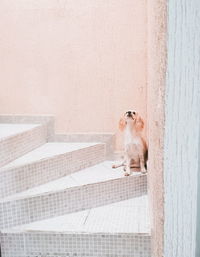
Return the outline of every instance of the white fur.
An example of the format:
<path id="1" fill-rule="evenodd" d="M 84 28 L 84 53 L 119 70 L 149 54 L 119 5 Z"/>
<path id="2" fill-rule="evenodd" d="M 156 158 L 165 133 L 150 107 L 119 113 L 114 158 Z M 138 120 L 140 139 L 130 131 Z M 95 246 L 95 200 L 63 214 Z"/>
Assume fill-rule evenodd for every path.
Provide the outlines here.
<path id="1" fill-rule="evenodd" d="M 131 174 L 131 168 L 140 168 L 140 169 L 142 173 L 146 173 L 146 169 L 145 166 L 147 159 L 147 145 L 144 139 L 141 134 L 142 128 L 143 130 L 143 125 L 144 123 L 140 116 L 135 112 L 131 112 L 131 117 L 129 113 L 129 117 L 126 111 L 123 118 L 119 121 L 121 122 L 120 126 L 124 133 L 124 160 L 121 164 L 117 165 L 113 165 L 113 168 L 117 168 L 121 166 L 125 166 L 125 171 L 126 169 L 125 175 L 127 176 Z"/>

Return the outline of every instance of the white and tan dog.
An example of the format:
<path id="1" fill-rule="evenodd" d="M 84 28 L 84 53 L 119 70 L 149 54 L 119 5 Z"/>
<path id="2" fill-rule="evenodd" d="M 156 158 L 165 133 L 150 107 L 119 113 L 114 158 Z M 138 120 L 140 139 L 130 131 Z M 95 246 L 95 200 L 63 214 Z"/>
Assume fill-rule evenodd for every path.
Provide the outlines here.
<path id="1" fill-rule="evenodd" d="M 144 127 L 144 122 L 137 112 L 133 111 L 127 111 L 120 120 L 119 122 L 119 126 L 120 130 L 124 132 L 124 160 L 121 164 L 112 166 L 113 168 L 117 168 L 123 166 L 125 166 L 125 176 L 129 176 L 131 173 L 131 168 L 140 168 L 141 173 L 146 173 L 146 165 L 148 152 L 147 145 L 141 133 Z"/>

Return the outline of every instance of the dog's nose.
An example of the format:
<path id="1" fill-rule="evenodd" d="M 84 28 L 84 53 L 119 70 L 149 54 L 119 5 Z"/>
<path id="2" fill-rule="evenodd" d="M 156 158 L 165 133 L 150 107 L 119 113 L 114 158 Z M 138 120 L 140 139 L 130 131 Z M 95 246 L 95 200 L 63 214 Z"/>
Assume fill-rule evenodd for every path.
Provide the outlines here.
<path id="1" fill-rule="evenodd" d="M 127 116 L 131 116 L 131 111 L 128 111 L 127 114 Z"/>

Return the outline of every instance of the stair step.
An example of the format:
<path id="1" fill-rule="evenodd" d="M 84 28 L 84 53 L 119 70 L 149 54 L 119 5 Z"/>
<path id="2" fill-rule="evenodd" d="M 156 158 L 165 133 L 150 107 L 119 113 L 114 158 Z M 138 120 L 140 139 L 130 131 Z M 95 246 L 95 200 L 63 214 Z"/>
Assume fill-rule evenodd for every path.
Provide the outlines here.
<path id="1" fill-rule="evenodd" d="M 46 142 L 47 134 L 47 128 L 45 125 L 37 124 L 12 124 L 0 123 L 0 153 L 1 151 L 0 160 L 0 167 L 10 162 L 32 150 Z"/>
<path id="2" fill-rule="evenodd" d="M 0 184 L 0 198 L 5 197 L 48 182 L 69 174 L 76 171 L 103 161 L 105 157 L 105 145 L 101 143 L 57 143 L 47 143 L 32 151 L 19 158 L 0 168 L 1 179 Z"/>
<path id="3" fill-rule="evenodd" d="M 7 229 L 4 229 L 0 232 L 4 233 L 17 232 L 17 233 L 22 232 L 40 231 L 47 232 L 74 232 L 97 233 L 101 232 L 110 233 L 150 233 L 149 223 L 148 204 L 148 199 L 147 195 L 142 195 L 144 196 L 137 197 L 103 206 L 95 208 L 88 209 L 83 211 L 68 214 L 53 218 L 43 220 Z"/>
<path id="4" fill-rule="evenodd" d="M 14 195 L 0 199 L 0 206 L 2 207 L 0 211 L 1 228 L 9 227 L 34 221 L 47 218 L 74 212 L 108 204 L 145 194 L 147 191 L 147 180 L 146 175 L 136 172 L 131 177 L 123 177 L 123 169 L 111 169 L 112 162 L 106 161 L 104 162 L 89 168 L 87 168 L 64 177 Z"/>
<path id="5" fill-rule="evenodd" d="M 40 221 L 24 225 L 2 230 L 1 238 L 2 246 L 2 257 L 8 257 L 49 256 L 54 257 L 59 256 L 75 256 L 79 257 L 88 256 L 106 256 L 115 256 L 150 257 L 151 239 L 150 233 L 148 199 L 147 195 L 142 196 L 96 208 L 94 208 L 79 212 Z"/>
<path id="6" fill-rule="evenodd" d="M 33 124 L 0 124 L 0 140 L 1 140 L 8 137 L 19 134 L 20 133 L 21 133 L 34 128 L 38 126 L 39 125 Z"/>

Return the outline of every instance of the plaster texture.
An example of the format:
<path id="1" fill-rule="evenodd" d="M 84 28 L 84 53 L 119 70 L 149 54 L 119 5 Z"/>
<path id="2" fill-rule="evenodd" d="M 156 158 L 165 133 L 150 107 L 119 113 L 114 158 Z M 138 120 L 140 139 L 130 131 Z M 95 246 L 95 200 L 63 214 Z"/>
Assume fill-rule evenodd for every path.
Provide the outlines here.
<path id="1" fill-rule="evenodd" d="M 136 108 L 146 119 L 146 48 L 147 44 L 146 31 L 146 0 L 138 0 L 134 1 L 128 0 L 75 0 L 41 0 L 37 1 L 31 0 L 9 0 L 0 2 L 0 12 L 1 20 L 0 29 L 1 33 L 0 52 L 0 76 L 1 92 L 0 96 L 1 106 L 0 114 L 50 114 L 56 117 L 56 133 L 87 132 L 117 132 L 119 116 L 127 109 Z"/>
<path id="2" fill-rule="evenodd" d="M 163 257 L 164 233 L 164 191 L 163 170 L 164 142 L 164 131 L 165 117 L 164 108 L 165 104 L 164 102 L 166 78 L 166 35 L 167 15 L 166 0 L 154 0 L 152 1 L 148 1 L 148 6 L 147 10 L 148 16 L 148 69 L 147 90 L 147 106 L 148 124 L 147 135 L 149 142 L 149 152 L 148 171 L 149 175 L 148 184 L 150 202 L 151 212 L 151 224 L 152 246 L 152 257 Z"/>

